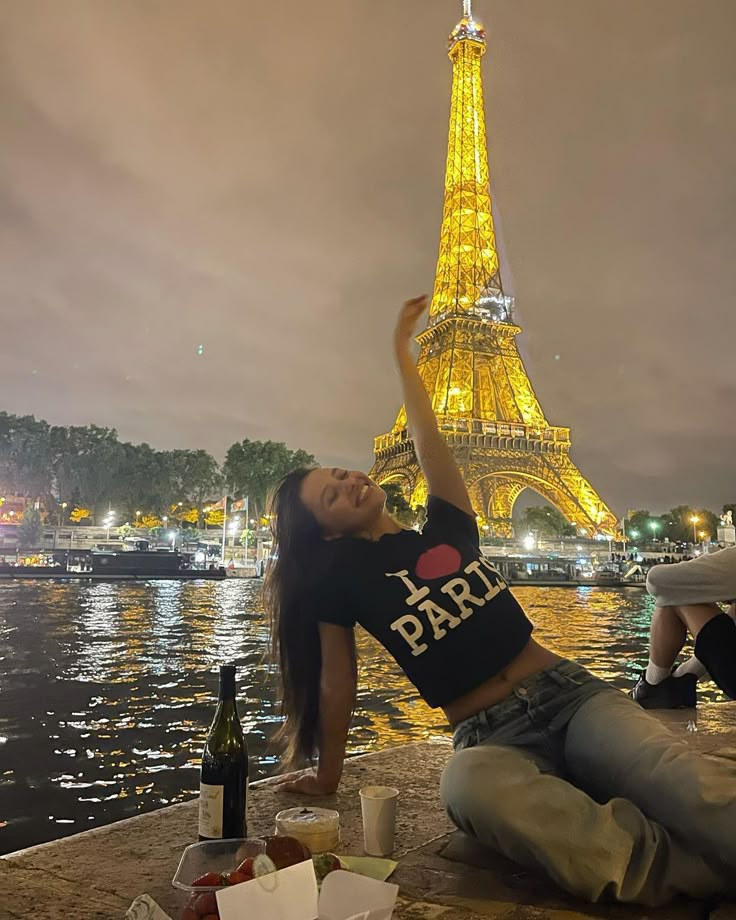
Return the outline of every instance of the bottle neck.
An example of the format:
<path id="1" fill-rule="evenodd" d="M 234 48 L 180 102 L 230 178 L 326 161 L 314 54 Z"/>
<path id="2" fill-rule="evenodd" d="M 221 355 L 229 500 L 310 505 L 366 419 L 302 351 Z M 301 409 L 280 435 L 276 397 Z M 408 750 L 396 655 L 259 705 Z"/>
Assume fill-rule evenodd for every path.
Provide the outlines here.
<path id="1" fill-rule="evenodd" d="M 220 673 L 218 700 L 222 703 L 229 702 L 235 704 L 236 687 L 235 684 L 235 674 L 234 669 L 223 669 Z"/>

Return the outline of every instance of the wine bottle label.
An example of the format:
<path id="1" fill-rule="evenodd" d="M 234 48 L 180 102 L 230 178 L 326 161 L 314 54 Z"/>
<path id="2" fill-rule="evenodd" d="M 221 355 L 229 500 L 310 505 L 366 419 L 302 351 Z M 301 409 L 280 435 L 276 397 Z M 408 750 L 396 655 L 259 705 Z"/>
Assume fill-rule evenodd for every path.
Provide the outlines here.
<path id="1" fill-rule="evenodd" d="M 199 835 L 205 838 L 214 839 L 223 838 L 223 819 L 224 785 L 213 785 L 200 782 L 199 813 Z"/>

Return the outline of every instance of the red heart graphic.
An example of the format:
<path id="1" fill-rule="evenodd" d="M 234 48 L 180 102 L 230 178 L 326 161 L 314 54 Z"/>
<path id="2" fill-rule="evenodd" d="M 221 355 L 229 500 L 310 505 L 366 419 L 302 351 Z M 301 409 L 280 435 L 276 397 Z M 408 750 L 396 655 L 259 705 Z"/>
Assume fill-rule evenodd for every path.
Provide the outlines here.
<path id="1" fill-rule="evenodd" d="M 431 580 L 455 573 L 460 569 L 462 559 L 459 551 L 453 547 L 446 544 L 442 544 L 432 548 L 421 555 L 418 560 L 415 569 L 416 576 L 423 580 Z"/>

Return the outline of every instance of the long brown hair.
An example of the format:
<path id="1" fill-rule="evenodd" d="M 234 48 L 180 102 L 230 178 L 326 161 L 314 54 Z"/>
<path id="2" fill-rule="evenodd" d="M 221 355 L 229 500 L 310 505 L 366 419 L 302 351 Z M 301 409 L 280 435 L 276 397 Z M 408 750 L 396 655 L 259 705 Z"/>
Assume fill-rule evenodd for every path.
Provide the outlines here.
<path id="1" fill-rule="evenodd" d="M 313 605 L 308 600 L 310 592 L 316 588 L 325 574 L 329 557 L 329 550 L 316 519 L 303 503 L 299 494 L 301 486 L 310 469 L 299 468 L 286 475 L 275 490 L 270 500 L 271 528 L 273 536 L 273 551 L 264 580 L 263 603 L 270 620 L 272 657 L 279 666 L 282 689 L 282 710 L 285 720 L 278 736 L 285 742 L 287 763 L 302 759 L 312 760 L 316 746 L 319 723 L 319 701 L 321 666 L 321 652 L 319 628 Z"/>

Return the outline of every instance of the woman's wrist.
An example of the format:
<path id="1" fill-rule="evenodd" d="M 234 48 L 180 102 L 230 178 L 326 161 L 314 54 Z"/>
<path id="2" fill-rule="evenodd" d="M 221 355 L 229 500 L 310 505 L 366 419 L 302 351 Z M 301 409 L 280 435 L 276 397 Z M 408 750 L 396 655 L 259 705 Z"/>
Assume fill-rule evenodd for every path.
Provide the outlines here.
<path id="1" fill-rule="evenodd" d="M 339 770 L 324 768 L 320 765 L 316 772 L 316 779 L 319 785 L 324 788 L 326 792 L 333 793 L 339 786 L 342 775 L 342 765 Z"/>
<path id="2" fill-rule="evenodd" d="M 400 370 L 410 367 L 414 368 L 414 362 L 408 342 L 401 340 L 403 341 L 396 341 L 394 345 L 394 353 L 395 359 Z"/>
<path id="3" fill-rule="evenodd" d="M 317 766 L 316 774 L 319 779 L 327 783 L 334 783 L 336 787 L 339 784 L 343 771 L 344 758 L 337 759 L 320 757 Z"/>

